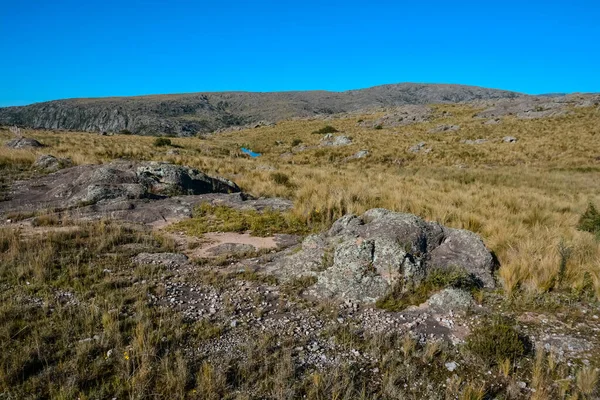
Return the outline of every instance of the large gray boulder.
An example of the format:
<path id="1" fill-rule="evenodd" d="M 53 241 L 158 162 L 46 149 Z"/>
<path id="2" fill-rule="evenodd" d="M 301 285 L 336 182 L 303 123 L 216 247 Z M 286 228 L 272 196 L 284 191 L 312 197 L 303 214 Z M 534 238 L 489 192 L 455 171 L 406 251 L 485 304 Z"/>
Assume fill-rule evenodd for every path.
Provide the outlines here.
<path id="1" fill-rule="evenodd" d="M 491 288 L 495 286 L 493 275 L 494 259 L 479 236 L 472 232 L 444 227 L 436 222 L 428 222 L 414 215 L 394 212 L 383 209 L 371 209 L 361 216 L 346 215 L 335 222 L 327 233 L 307 237 L 299 251 L 291 252 L 267 265 L 266 270 L 285 279 L 303 275 L 317 276 L 317 282 L 308 292 L 319 297 L 333 297 L 368 303 L 372 303 L 387 294 L 392 288 L 399 284 L 407 288 L 420 284 L 432 270 L 462 270 L 481 286 Z"/>

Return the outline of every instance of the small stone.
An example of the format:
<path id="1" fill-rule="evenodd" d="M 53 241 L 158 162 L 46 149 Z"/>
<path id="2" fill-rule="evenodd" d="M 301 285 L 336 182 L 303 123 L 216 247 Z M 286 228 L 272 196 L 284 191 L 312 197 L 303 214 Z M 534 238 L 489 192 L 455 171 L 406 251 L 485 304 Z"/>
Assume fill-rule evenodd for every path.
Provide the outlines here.
<path id="1" fill-rule="evenodd" d="M 456 362 L 452 361 L 453 362 L 449 362 L 445 363 L 445 366 L 448 371 L 453 372 L 458 366 L 458 364 Z"/>

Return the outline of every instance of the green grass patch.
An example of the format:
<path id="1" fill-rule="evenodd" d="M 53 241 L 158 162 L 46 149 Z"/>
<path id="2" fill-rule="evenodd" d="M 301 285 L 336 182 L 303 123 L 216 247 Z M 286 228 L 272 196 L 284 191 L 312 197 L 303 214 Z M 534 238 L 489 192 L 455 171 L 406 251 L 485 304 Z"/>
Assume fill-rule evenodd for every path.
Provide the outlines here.
<path id="1" fill-rule="evenodd" d="M 591 202 L 585 212 L 581 216 L 578 223 L 577 228 L 582 231 L 589 232 L 594 234 L 598 237 L 600 237 L 600 214 Z"/>
<path id="2" fill-rule="evenodd" d="M 519 333 L 511 322 L 505 318 L 497 317 L 490 323 L 486 323 L 479 326 L 471 332 L 465 345 L 465 349 L 477 357 L 487 365 L 491 366 L 508 359 L 513 363 L 526 354 L 530 349 L 530 345 L 527 339 Z"/>
<path id="3" fill-rule="evenodd" d="M 421 283 L 407 287 L 400 282 L 394 286 L 390 292 L 376 303 L 376 307 L 390 311 L 400 311 L 412 305 L 418 305 L 423 303 L 432 295 L 436 292 L 448 287 L 460 288 L 468 290 L 476 289 L 479 286 L 474 278 L 464 270 L 459 268 L 452 268 L 448 269 L 434 269 L 428 272 L 427 276 Z"/>
<path id="4" fill-rule="evenodd" d="M 255 236 L 266 237 L 277 233 L 298 234 L 302 235 L 309 233 L 310 230 L 307 224 L 293 214 L 269 210 L 258 212 L 254 210 L 238 210 L 224 206 L 214 206 L 205 203 L 196 208 L 194 212 L 193 218 L 176 223 L 169 228 L 172 231 L 183 231 L 187 234 L 193 236 L 201 236 L 206 233 L 211 232 L 236 232 L 241 233 L 249 231 Z"/>

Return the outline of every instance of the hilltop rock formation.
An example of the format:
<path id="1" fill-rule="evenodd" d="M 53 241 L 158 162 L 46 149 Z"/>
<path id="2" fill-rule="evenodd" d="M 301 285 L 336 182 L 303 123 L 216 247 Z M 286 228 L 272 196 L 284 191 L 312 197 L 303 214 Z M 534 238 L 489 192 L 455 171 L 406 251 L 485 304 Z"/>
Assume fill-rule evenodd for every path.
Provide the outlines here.
<path id="1" fill-rule="evenodd" d="M 298 117 L 312 117 L 382 107 L 395 107 L 410 104 L 449 103 L 466 101 L 511 98 L 520 97 L 519 93 L 475 87 L 456 85 L 436 85 L 403 83 L 342 92 L 315 91 L 262 93 L 238 92 L 206 93 L 109 98 L 59 100 L 18 107 L 0 108 L 0 125 L 13 125 L 35 128 L 115 133 L 123 132 L 149 135 L 158 134 L 170 134 L 182 136 L 190 136 L 236 126 L 248 126 L 267 125 L 273 122 Z"/>
<path id="2" fill-rule="evenodd" d="M 269 272 L 289 279 L 294 276 L 311 275 L 317 277 L 317 283 L 310 289 L 310 293 L 319 297 L 333 297 L 367 303 L 372 303 L 383 297 L 397 284 L 407 287 L 420 284 L 432 270 L 462 270 L 481 286 L 491 288 L 495 286 L 493 275 L 494 258 L 477 234 L 469 231 L 447 228 L 435 222 L 427 222 L 414 215 L 394 212 L 383 209 L 371 209 L 361 216 L 347 215 L 336 221 L 328 232 L 309 236 L 303 241 L 301 251 L 288 253 L 265 267 Z"/>

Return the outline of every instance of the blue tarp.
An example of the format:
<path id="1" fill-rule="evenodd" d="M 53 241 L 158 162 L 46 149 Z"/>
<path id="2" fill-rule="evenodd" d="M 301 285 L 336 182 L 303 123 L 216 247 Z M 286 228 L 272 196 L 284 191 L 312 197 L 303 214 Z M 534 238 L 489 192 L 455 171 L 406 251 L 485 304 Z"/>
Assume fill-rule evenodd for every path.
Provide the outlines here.
<path id="1" fill-rule="evenodd" d="M 242 147 L 241 150 L 243 153 L 247 154 L 253 158 L 257 157 L 261 155 L 260 153 L 256 153 L 249 149 Z"/>

